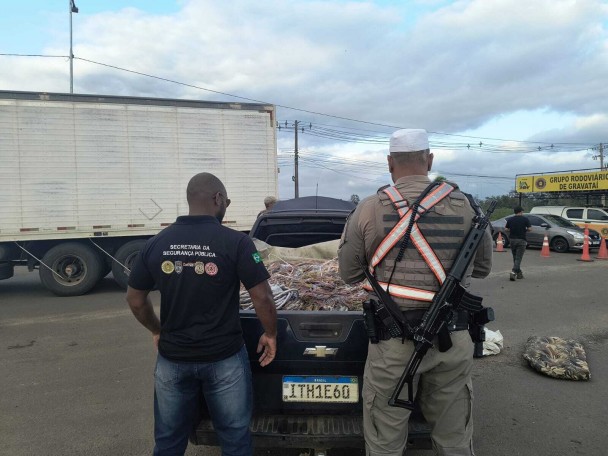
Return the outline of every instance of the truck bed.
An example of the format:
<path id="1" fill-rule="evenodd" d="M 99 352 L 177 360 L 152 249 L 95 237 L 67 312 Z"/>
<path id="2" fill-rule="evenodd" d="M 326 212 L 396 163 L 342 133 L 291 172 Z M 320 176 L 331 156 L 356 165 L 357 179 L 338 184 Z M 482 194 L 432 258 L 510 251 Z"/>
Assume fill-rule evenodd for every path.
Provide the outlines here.
<path id="1" fill-rule="evenodd" d="M 317 311 L 278 311 L 278 347 L 276 359 L 268 366 L 261 368 L 258 363 L 257 344 L 263 330 L 253 311 L 241 311 L 241 322 L 253 373 L 254 403 L 254 415 L 251 426 L 255 447 L 292 448 L 363 448 L 362 409 L 361 393 L 368 340 L 361 312 Z M 412 414 L 409 426 L 409 445 L 418 448 L 430 448 L 430 429 L 419 411 Z M 191 442 L 198 445 L 218 445 L 210 419 L 204 405 L 200 423 L 191 436 Z M 307 386 L 295 389 L 295 393 L 306 397 L 293 399 L 294 391 L 283 383 L 308 380 Z M 312 381 L 329 382 L 330 386 L 312 385 Z M 356 390 L 357 397 L 348 399 L 348 393 Z M 354 383 L 355 387 L 343 385 L 340 381 Z"/>

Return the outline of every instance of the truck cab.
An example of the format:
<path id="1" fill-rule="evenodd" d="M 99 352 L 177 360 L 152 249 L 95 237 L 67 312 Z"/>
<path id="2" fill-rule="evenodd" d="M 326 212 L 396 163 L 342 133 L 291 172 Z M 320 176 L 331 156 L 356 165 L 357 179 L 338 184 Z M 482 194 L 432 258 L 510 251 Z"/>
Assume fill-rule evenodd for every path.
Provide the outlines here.
<path id="1" fill-rule="evenodd" d="M 339 239 L 344 228 L 347 218 L 356 207 L 354 203 L 334 198 L 318 196 L 309 196 L 290 200 L 278 201 L 271 210 L 264 213 L 258 217 L 249 233 L 252 238 L 260 240 L 272 246 L 296 248 L 328 241 Z"/>

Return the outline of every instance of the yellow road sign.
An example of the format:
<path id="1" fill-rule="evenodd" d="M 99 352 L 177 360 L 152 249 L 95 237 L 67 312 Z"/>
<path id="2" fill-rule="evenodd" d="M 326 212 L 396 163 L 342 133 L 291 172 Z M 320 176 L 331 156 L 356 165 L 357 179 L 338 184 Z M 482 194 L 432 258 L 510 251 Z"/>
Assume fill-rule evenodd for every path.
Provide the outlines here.
<path id="1" fill-rule="evenodd" d="M 517 176 L 516 179 L 516 191 L 520 193 L 547 192 L 570 192 L 600 190 L 608 190 L 608 171 L 597 171 L 595 172 L 580 172 Z"/>

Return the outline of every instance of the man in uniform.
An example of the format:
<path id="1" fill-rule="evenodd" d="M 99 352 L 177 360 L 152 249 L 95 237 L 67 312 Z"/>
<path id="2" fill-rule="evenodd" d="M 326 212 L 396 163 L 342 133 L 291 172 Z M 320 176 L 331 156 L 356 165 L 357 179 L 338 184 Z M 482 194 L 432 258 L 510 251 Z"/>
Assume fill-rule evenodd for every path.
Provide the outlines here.
<path id="1" fill-rule="evenodd" d="M 192 178 L 186 188 L 190 215 L 178 217 L 176 222 L 148 241 L 139 256 L 130 274 L 127 301 L 137 320 L 151 332 L 158 351 L 155 373 L 154 413 L 155 419 L 155 455 L 183 455 L 187 447 L 189 434 L 197 424 L 198 409 L 204 395 L 224 456 L 251 456 L 253 451 L 249 428 L 252 411 L 252 390 L 250 366 L 242 335 L 239 316 L 239 295 L 241 282 L 249 292 L 257 315 L 264 329 L 257 348 L 261 367 L 273 361 L 276 351 L 276 310 L 268 281 L 269 275 L 252 241 L 246 234 L 222 226 L 221 222 L 230 203 L 225 187 L 217 177 L 208 173 L 199 173 Z M 148 294 L 156 285 L 161 293 L 160 322 L 156 315 Z"/>
<path id="2" fill-rule="evenodd" d="M 341 278 L 348 284 L 364 280 L 364 274 L 356 258 L 360 258 L 394 299 L 408 320 L 415 324 L 425 312 L 459 251 L 476 213 L 469 200 L 454 184 L 444 182 L 429 190 L 430 181 L 428 175 L 434 158 L 429 148 L 427 131 L 418 129 L 397 130 L 391 137 L 388 165 L 395 186 L 380 188 L 377 194 L 362 200 L 347 222 L 338 253 Z M 433 448 L 437 455 L 473 455 L 472 387 L 471 374 L 474 346 L 461 315 L 455 315 L 455 323 L 450 327 L 453 346 L 445 352 L 432 348 L 424 357 L 418 370 L 418 402 L 432 429 Z M 365 368 L 363 389 L 364 429 L 367 456 L 401 456 L 406 446 L 409 410 L 387 404 L 414 349 L 413 341 L 393 338 L 385 332 L 378 344 L 370 344 Z M 488 229 L 467 275 L 479 278 L 486 277 L 491 270 L 492 238 Z M 410 231 L 409 242 L 401 256 L 402 238 L 386 243 L 399 219 L 410 215 L 415 210 L 419 217 Z M 366 283 L 363 288 L 371 289 Z"/>

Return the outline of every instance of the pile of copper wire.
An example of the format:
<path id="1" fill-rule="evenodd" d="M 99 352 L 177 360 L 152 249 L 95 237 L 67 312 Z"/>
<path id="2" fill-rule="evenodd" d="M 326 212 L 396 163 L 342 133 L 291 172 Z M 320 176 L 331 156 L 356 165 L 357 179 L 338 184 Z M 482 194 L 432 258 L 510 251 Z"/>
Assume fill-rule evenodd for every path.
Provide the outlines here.
<path id="1" fill-rule="evenodd" d="M 326 311 L 357 311 L 362 310 L 362 302 L 367 298 L 367 293 L 362 289 L 361 284 L 351 285 L 345 284 L 339 276 L 337 259 L 327 260 L 299 259 L 289 261 L 279 260 L 268 264 L 267 268 L 271 276 L 269 282 L 272 288 L 277 308 L 285 310 Z M 253 308 L 248 294 L 245 290 L 241 295 L 241 309 Z"/>

